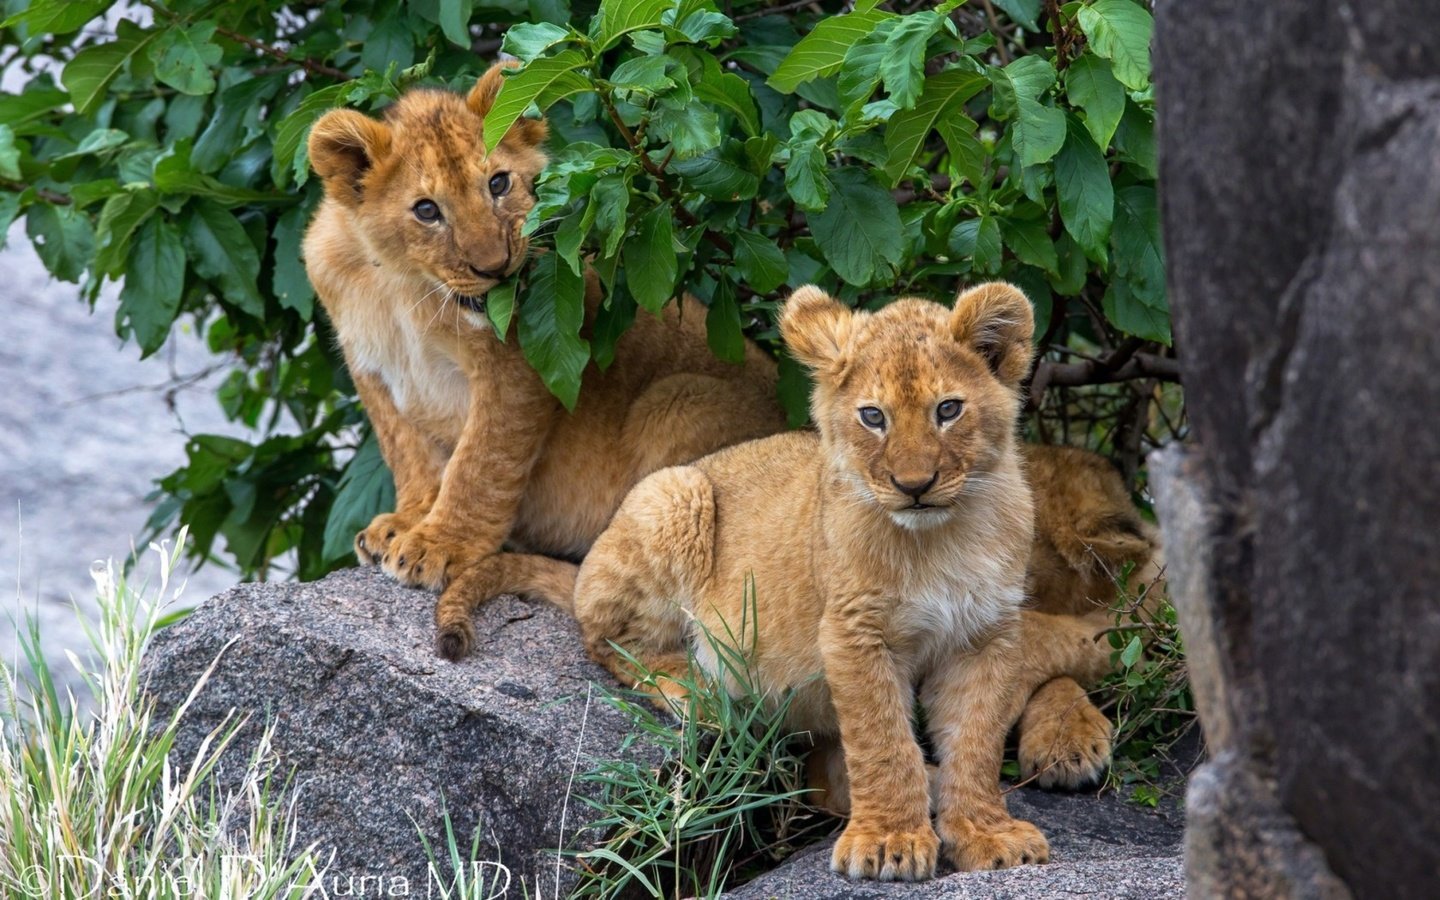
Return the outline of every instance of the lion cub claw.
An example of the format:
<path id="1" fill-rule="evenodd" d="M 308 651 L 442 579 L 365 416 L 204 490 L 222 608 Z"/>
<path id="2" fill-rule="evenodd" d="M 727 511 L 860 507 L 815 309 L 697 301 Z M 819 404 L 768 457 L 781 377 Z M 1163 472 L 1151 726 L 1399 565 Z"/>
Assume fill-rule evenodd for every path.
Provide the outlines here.
<path id="1" fill-rule="evenodd" d="M 961 820 L 951 826 L 941 825 L 948 860 L 960 871 L 991 870 L 1030 864 L 1041 864 L 1049 861 L 1049 849 L 1047 840 L 1035 826 L 1026 821 L 1011 819 L 992 825 L 980 825 L 970 820 Z"/>
<path id="2" fill-rule="evenodd" d="M 374 565 L 380 563 L 394 540 L 415 526 L 417 520 L 401 512 L 379 514 L 372 519 L 369 525 L 356 535 L 354 546 L 357 558 L 361 565 Z"/>
<path id="3" fill-rule="evenodd" d="M 460 570 L 474 560 L 475 555 L 460 542 L 448 538 L 440 528 L 423 523 L 393 539 L 382 560 L 384 571 L 400 582 L 408 586 L 424 588 L 433 591 L 443 590 Z"/>
<path id="4" fill-rule="evenodd" d="M 928 822 L 916 829 L 900 831 L 887 831 L 852 821 L 840 836 L 833 850 L 831 864 L 832 871 L 853 878 L 912 881 L 928 879 L 934 877 L 940 841 L 935 831 Z"/>

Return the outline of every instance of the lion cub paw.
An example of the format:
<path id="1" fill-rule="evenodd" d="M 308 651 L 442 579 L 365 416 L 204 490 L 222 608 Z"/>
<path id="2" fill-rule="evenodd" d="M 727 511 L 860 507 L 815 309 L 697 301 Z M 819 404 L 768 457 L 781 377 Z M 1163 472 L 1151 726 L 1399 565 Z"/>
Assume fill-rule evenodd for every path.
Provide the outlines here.
<path id="1" fill-rule="evenodd" d="M 372 565 L 380 563 L 392 542 L 399 536 L 411 529 L 416 523 L 415 518 L 399 513 L 384 513 L 374 517 L 368 526 L 356 535 L 354 543 L 355 553 L 360 565 Z"/>
<path id="2" fill-rule="evenodd" d="M 831 863 L 832 871 L 853 878 L 914 881 L 934 877 L 939 847 L 939 838 L 928 821 L 920 828 L 904 831 L 885 831 L 853 822 L 845 828 L 834 848 Z"/>
<path id="3" fill-rule="evenodd" d="M 947 856 L 959 871 L 1002 869 L 1019 865 L 1046 863 L 1049 858 L 1048 841 L 1032 823 L 1013 819 L 1007 819 L 995 824 L 983 826 L 969 820 L 963 820 L 953 827 L 942 827 Z"/>
<path id="4" fill-rule="evenodd" d="M 440 528 L 423 523 L 393 539 L 382 560 L 384 570 L 401 583 L 434 591 L 442 590 L 456 574 L 475 559 L 475 555 L 462 542 L 449 539 Z"/>
<path id="5" fill-rule="evenodd" d="M 1111 758 L 1111 724 L 1107 717 L 1089 701 L 1082 698 L 1080 702 L 1068 704 L 1061 710 L 1048 715 L 1025 718 L 1021 725 L 1018 756 L 1023 780 L 1032 779 L 1041 788 L 1075 790 L 1097 782 L 1103 777 Z"/>

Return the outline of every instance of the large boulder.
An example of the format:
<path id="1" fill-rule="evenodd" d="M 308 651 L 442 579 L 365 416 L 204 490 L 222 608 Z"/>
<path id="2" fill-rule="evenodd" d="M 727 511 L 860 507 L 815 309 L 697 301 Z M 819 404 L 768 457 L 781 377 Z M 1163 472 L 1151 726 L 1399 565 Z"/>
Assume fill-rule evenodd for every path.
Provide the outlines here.
<path id="1" fill-rule="evenodd" d="M 1155 50 L 1161 195 L 1170 298 L 1195 443 L 1152 468 L 1199 709 L 1216 762 L 1192 782 L 1188 875 L 1201 895 L 1431 897 L 1440 881 L 1440 778 L 1440 608 L 1435 597 L 1440 578 L 1440 427 L 1440 151 L 1440 36 L 1433 4 L 1414 0 L 1248 2 L 1244 0 L 1189 0 L 1157 4 Z"/>
<path id="2" fill-rule="evenodd" d="M 183 760 L 232 710 L 252 717 L 220 772 L 221 785 L 248 756 L 263 723 L 274 721 L 274 745 L 282 772 L 294 771 L 299 839 L 335 853 L 332 871 L 344 886 L 366 875 L 406 882 L 421 897 L 429 875 L 420 833 L 436 848 L 444 848 L 443 806 L 449 810 L 458 839 L 467 848 L 476 827 L 482 829 L 482 856 L 504 860 L 514 880 L 555 893 L 556 859 L 549 849 L 569 845 L 594 814 L 581 799 L 587 789 L 571 779 L 594 759 L 619 753 L 628 731 L 624 717 L 593 694 L 592 683 L 607 676 L 585 657 L 573 620 L 555 608 L 504 597 L 485 605 L 477 615 L 478 651 L 461 665 L 445 662 L 433 654 L 433 595 L 400 587 L 374 570 L 349 570 L 310 584 L 245 584 L 219 595 L 156 637 L 147 655 L 146 677 L 163 710 L 176 708 L 215 658 L 220 663 L 186 715 L 178 751 Z"/>
<path id="3" fill-rule="evenodd" d="M 548 896 L 556 894 L 556 847 L 574 847 L 595 814 L 581 799 L 591 789 L 573 777 L 603 758 L 625 751 L 628 722 L 597 693 L 594 685 L 615 686 L 605 673 L 585 658 L 573 620 L 554 608 L 503 597 L 487 604 L 477 613 L 478 651 L 460 665 L 437 659 L 432 650 L 432 595 L 398 586 L 374 570 L 350 570 L 311 584 L 247 584 L 223 593 L 156 637 L 147 655 L 146 676 L 164 711 L 178 707 L 213 660 L 219 663 L 187 713 L 177 753 L 182 760 L 233 711 L 252 717 L 218 773 L 222 784 L 232 784 L 265 722 L 274 722 L 274 746 L 282 772 L 295 771 L 299 840 L 336 854 L 328 883 L 343 891 L 374 875 L 388 891 L 402 876 L 415 896 L 430 882 L 420 836 L 443 847 L 443 801 L 464 844 L 479 826 L 484 857 L 505 862 L 517 891 L 520 881 Z M 1054 795 L 1026 788 L 1010 793 L 1011 810 L 1039 825 L 1052 840 L 1053 863 L 1002 872 L 954 875 L 907 889 L 905 896 L 988 896 L 996 892 L 1039 897 L 1086 885 L 1106 896 L 1162 896 L 1179 893 L 1179 813 L 1145 813 L 1114 796 Z M 828 874 L 828 844 L 799 854 L 736 896 L 851 896 L 877 889 Z M 572 883 L 562 866 L 560 894 Z"/>

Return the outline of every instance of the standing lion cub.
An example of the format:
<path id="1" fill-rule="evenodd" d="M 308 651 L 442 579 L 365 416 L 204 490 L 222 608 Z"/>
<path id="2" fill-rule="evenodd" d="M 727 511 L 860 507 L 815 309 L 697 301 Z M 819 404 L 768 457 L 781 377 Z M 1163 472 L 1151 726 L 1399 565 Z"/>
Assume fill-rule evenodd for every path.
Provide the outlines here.
<path id="1" fill-rule="evenodd" d="M 574 606 L 590 653 L 627 682 L 635 679 L 613 641 L 655 672 L 680 674 L 692 650 L 703 667 L 716 668 L 695 624 L 715 635 L 754 634 L 746 652 L 761 691 L 798 691 L 789 712 L 789 727 L 840 740 L 848 773 L 851 817 L 833 852 L 832 869 L 853 877 L 912 880 L 933 876 L 941 841 L 959 869 L 996 868 L 1048 859 L 1048 842 L 1032 824 L 1010 818 L 998 788 L 1004 737 L 1026 696 L 1014 688 L 1033 514 L 1015 436 L 1021 383 L 1031 360 L 1032 312 L 1023 294 L 1000 282 L 964 292 L 951 310 L 933 302 L 903 298 L 874 313 L 854 312 L 813 287 L 798 289 L 784 308 L 780 330 L 795 356 L 814 371 L 813 414 L 819 433 L 787 433 L 743 444 L 649 476 L 629 495 L 582 565 Z M 928 773 L 910 721 L 917 687 L 939 759 L 933 826 Z M 753 632 L 742 631 L 744 583 L 754 577 Z M 676 683 L 661 677 L 655 691 L 679 694 Z"/>
<path id="2" fill-rule="evenodd" d="M 483 120 L 500 88 L 503 66 L 494 66 L 467 96 L 439 90 L 410 90 L 377 120 L 352 110 L 333 110 L 316 121 L 309 138 L 309 158 L 325 185 L 325 198 L 307 232 L 303 249 L 307 271 L 332 323 L 396 484 L 397 510 L 377 516 L 354 542 L 361 563 L 378 562 L 400 582 L 444 591 L 437 606 L 438 652 L 453 660 L 467 654 L 474 637 L 469 613 L 475 604 L 503 592 L 527 594 L 569 606 L 576 566 L 538 553 L 576 557 L 588 549 L 631 486 L 652 471 L 785 427 L 775 394 L 775 363 L 748 343 L 743 367 L 718 361 L 707 347 L 704 308 L 687 296 L 658 318 L 643 313 L 620 341 L 613 367 L 587 369 L 574 413 L 567 413 L 523 357 L 515 336 L 496 335 L 486 314 L 486 293 L 524 264 L 529 246 L 520 229 L 535 202 L 534 183 L 544 165 L 545 123 L 521 119 L 495 148 L 483 146 Z M 586 335 L 601 299 L 593 277 L 586 285 Z M 552 301 L 533 292 L 522 298 L 522 307 Z"/>

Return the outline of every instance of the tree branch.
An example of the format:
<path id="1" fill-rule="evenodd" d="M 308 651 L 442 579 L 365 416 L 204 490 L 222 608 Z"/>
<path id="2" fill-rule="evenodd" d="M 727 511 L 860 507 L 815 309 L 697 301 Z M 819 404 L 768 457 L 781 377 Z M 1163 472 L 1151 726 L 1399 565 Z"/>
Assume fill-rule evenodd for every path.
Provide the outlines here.
<path id="1" fill-rule="evenodd" d="M 67 195 L 43 188 L 33 188 L 39 198 L 54 205 L 67 206 L 73 204 L 73 199 Z M 9 179 L 0 179 L 0 189 L 10 192 L 21 193 L 33 187 L 20 182 Z"/>
<path id="2" fill-rule="evenodd" d="M 292 58 L 286 51 L 225 27 L 216 27 L 216 33 L 242 44 L 284 63 L 298 66 L 312 74 L 320 75 L 341 81 L 352 80 L 352 76 L 338 69 L 308 58 Z"/>

